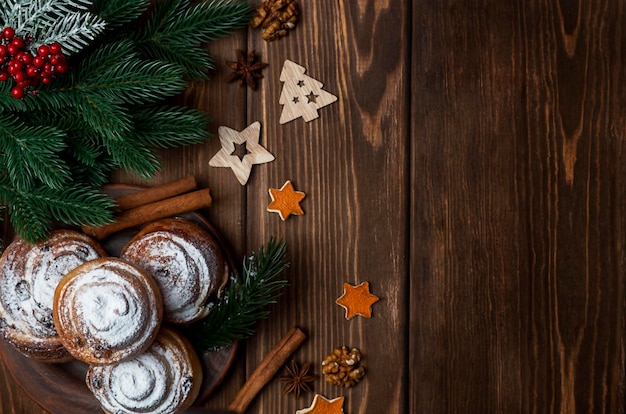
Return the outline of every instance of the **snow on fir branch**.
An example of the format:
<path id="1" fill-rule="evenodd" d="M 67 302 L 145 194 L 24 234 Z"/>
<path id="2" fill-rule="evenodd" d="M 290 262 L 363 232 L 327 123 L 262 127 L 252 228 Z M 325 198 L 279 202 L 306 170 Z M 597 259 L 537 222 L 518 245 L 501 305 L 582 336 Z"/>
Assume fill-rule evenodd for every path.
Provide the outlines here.
<path id="1" fill-rule="evenodd" d="M 106 25 L 104 20 L 88 11 L 92 4 L 89 0 L 21 0 L 16 1 L 6 0 L 0 0 L 0 24 L 4 27 L 13 27 L 17 33 L 25 37 L 29 36 L 34 39 L 29 45 L 30 51 L 35 51 L 40 45 L 55 42 L 62 43 L 67 56 L 80 51 L 104 31 Z"/>

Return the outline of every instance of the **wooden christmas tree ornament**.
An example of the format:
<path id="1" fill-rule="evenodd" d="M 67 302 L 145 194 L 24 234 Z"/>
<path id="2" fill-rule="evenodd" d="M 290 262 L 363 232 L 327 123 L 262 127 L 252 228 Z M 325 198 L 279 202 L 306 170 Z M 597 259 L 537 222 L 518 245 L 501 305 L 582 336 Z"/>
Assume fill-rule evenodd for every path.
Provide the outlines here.
<path id="1" fill-rule="evenodd" d="M 286 60 L 282 69 L 280 77 L 280 81 L 284 83 L 279 102 L 283 107 L 279 123 L 284 124 L 301 117 L 307 122 L 320 117 L 317 110 L 336 101 L 337 97 L 323 90 L 323 84 L 310 76 L 305 75 L 306 69 L 290 60 Z"/>
<path id="2" fill-rule="evenodd" d="M 303 215 L 304 213 L 299 203 L 305 198 L 306 194 L 303 192 L 295 190 L 291 182 L 288 179 L 280 189 L 270 188 L 269 193 L 272 200 L 268 206 L 266 211 L 278 213 L 283 221 L 287 219 L 291 214 L 296 215 Z"/>
<path id="3" fill-rule="evenodd" d="M 312 405 L 308 408 L 297 410 L 295 414 L 340 414 L 344 413 L 343 408 L 345 397 L 338 397 L 330 400 L 316 393 Z"/>
<path id="4" fill-rule="evenodd" d="M 258 121 L 252 124 L 240 132 L 224 126 L 218 127 L 218 134 L 222 148 L 213 157 L 208 164 L 213 167 L 230 167 L 234 173 L 238 181 L 243 185 L 247 183 L 252 169 L 252 165 L 266 163 L 274 160 L 274 156 L 259 144 L 261 125 Z"/>

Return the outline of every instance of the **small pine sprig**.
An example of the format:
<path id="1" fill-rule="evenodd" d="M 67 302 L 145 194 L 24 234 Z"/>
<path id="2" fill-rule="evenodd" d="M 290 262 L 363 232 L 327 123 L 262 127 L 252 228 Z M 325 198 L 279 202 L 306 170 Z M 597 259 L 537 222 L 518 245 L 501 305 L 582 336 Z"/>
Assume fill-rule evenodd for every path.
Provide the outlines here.
<path id="1" fill-rule="evenodd" d="M 269 313 L 266 306 L 275 302 L 288 282 L 280 276 L 290 263 L 285 242 L 271 238 L 266 245 L 261 247 L 257 253 L 243 260 L 243 275 L 234 274 L 224 297 L 217 301 L 210 313 L 203 319 L 189 328 L 188 337 L 198 352 L 203 353 L 218 349 L 231 344 L 237 340 L 246 339 L 254 333 L 254 328 L 257 321 L 268 317 Z"/>

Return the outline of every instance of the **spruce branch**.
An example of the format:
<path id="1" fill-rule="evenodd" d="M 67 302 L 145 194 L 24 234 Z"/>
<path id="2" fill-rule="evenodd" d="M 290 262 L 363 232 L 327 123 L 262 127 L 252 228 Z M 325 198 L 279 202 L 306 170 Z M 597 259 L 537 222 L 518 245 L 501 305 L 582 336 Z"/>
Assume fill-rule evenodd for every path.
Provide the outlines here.
<path id="1" fill-rule="evenodd" d="M 201 45 L 214 39 L 228 35 L 238 28 L 246 25 L 252 16 L 252 12 L 247 2 L 240 0 L 215 0 L 208 2 L 193 3 L 186 0 L 164 0 L 154 5 L 151 16 L 144 28 L 137 33 L 136 42 L 140 51 L 150 57 L 178 64 L 185 68 L 185 75 L 193 79 L 206 79 L 208 75 L 208 68 L 212 68 L 212 62 L 206 53 L 200 49 Z"/>
<path id="2" fill-rule="evenodd" d="M 12 82 L 0 82 L 0 204 L 4 204 L 17 234 L 33 241 L 46 236 L 52 221 L 97 225 L 111 216 L 113 207 L 98 198 L 82 197 L 78 187 L 92 195 L 105 183 L 111 170 L 121 168 L 147 179 L 161 168 L 155 148 L 166 148 L 203 142 L 208 136 L 208 117 L 198 111 L 169 106 L 171 98 L 184 90 L 190 78 L 206 79 L 211 60 L 202 43 L 230 33 L 248 23 L 252 11 L 245 0 L 221 0 L 200 2 L 191 0 L 0 0 L 0 24 L 13 27 L 17 35 L 26 40 L 31 51 L 42 43 L 59 42 L 67 56 L 68 72 L 56 75 L 51 84 L 40 84 L 33 90 L 29 86 L 23 99 L 11 97 Z"/>
<path id="3" fill-rule="evenodd" d="M 198 351 L 202 353 L 217 349 L 231 344 L 236 340 L 245 339 L 254 333 L 254 326 L 259 319 L 267 318 L 269 311 L 265 309 L 269 304 L 275 303 L 283 288 L 287 286 L 287 281 L 280 276 L 289 265 L 289 260 L 286 243 L 282 241 L 278 242 L 272 237 L 259 251 L 243 261 L 243 275 L 234 274 L 231 280 L 230 285 L 224 297 L 219 300 L 209 314 L 203 319 L 191 326 L 187 335 Z"/>
<path id="4" fill-rule="evenodd" d="M 96 190 L 84 187 L 78 184 L 70 185 L 64 189 L 54 189 L 43 186 L 37 186 L 24 190 L 13 187 L 4 173 L 0 172 L 0 200 L 4 200 L 9 205 L 9 216 L 14 228 L 25 241 L 35 242 L 48 236 L 53 220 L 75 225 L 93 225 L 97 226 L 109 223 L 113 218 L 112 210 L 115 205 L 114 200 Z"/>
<path id="5" fill-rule="evenodd" d="M 170 148 L 176 146 L 181 146 L 195 144 L 204 142 L 209 136 L 208 129 L 209 118 L 203 113 L 199 111 L 181 107 L 144 107 L 132 114 L 135 125 L 133 133 L 135 141 L 143 142 L 152 147 L 159 148 Z"/>
<path id="6" fill-rule="evenodd" d="M 4 113 L 0 113 L 0 165 L 4 165 L 11 180 L 16 187 L 23 189 L 31 187 L 38 180 L 52 188 L 61 188 L 69 181 L 69 170 L 67 166 L 58 154 L 65 148 L 64 138 L 66 134 L 60 129 L 40 126 L 30 126 L 16 117 L 10 117 Z"/>
<path id="7" fill-rule="evenodd" d="M 117 28 L 133 21 L 141 16 L 148 8 L 151 2 L 150 0 L 94 0 L 92 9 L 94 13 L 101 17 L 107 24 L 107 28 Z"/>

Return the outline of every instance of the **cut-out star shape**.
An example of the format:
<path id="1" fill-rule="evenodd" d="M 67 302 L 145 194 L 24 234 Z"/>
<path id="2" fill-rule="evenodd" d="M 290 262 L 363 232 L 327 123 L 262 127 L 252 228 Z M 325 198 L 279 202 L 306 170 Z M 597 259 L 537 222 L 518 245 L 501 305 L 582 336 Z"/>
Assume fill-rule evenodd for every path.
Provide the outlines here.
<path id="1" fill-rule="evenodd" d="M 296 215 L 303 215 L 304 213 L 299 203 L 305 198 L 306 194 L 303 192 L 295 190 L 291 182 L 288 179 L 280 189 L 270 188 L 269 193 L 272 200 L 270 204 L 267 207 L 267 211 L 278 213 L 283 221 L 287 219 L 291 214 Z"/>
<path id="2" fill-rule="evenodd" d="M 218 134 L 222 148 L 213 157 L 209 162 L 209 165 L 215 167 L 230 167 L 241 185 L 245 185 L 249 178 L 251 171 L 253 165 L 258 164 L 266 163 L 274 160 L 274 156 L 263 147 L 259 143 L 261 124 L 257 121 L 247 127 L 247 128 L 240 132 L 224 126 L 218 127 Z"/>
<path id="3" fill-rule="evenodd" d="M 344 292 L 335 302 L 346 310 L 345 316 L 348 320 L 358 315 L 367 318 L 371 318 L 371 306 L 379 300 L 378 297 L 370 293 L 368 282 L 364 282 L 356 286 L 346 283 L 343 284 Z"/>
<path id="4" fill-rule="evenodd" d="M 334 399 L 330 400 L 318 394 L 316 394 L 313 401 L 311 406 L 307 408 L 298 410 L 297 409 L 296 414 L 343 414 L 343 405 L 345 397 L 338 397 Z"/>

